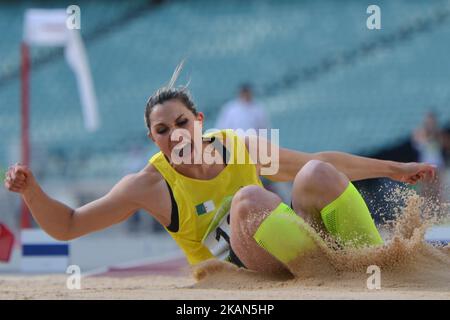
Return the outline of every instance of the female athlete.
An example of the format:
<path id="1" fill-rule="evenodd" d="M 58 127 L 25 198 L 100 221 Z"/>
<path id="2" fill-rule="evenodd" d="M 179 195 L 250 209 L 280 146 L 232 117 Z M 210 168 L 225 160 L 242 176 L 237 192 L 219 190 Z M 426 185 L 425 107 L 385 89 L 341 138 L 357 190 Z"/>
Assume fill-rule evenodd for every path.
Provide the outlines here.
<path id="1" fill-rule="evenodd" d="M 421 179 L 434 179 L 436 167 L 423 163 L 404 163 L 367 158 L 340 152 L 307 153 L 280 147 L 256 135 L 239 136 L 232 130 L 224 130 L 203 134 L 204 113 L 197 111 L 186 87 L 173 87 L 181 67 L 178 68 L 168 85 L 158 90 L 148 100 L 145 111 L 145 122 L 148 129 L 148 136 L 160 149 L 139 173 L 126 175 L 103 197 L 77 208 L 71 208 L 46 194 L 28 167 L 17 163 L 7 171 L 4 184 L 7 189 L 20 194 L 40 227 L 57 240 L 70 240 L 108 227 L 123 221 L 140 209 L 144 209 L 164 226 L 184 252 L 189 263 L 193 265 L 211 258 L 218 258 L 258 272 L 275 273 L 286 270 L 287 264 L 306 250 L 311 250 L 310 235 L 301 226 L 307 224 L 324 231 L 344 246 L 374 246 L 383 244 L 366 205 L 351 181 L 380 177 L 386 177 L 413 185 Z M 291 181 L 293 185 L 290 206 L 284 203 L 278 195 L 264 189 L 259 177 L 265 168 L 271 165 L 250 151 L 252 145 L 265 146 L 270 150 L 278 150 L 278 172 L 265 177 L 273 181 Z M 176 161 L 175 156 L 193 160 L 198 154 L 224 160 L 213 162 Z M 242 164 L 236 160 L 241 156 L 249 160 Z M 180 138 L 189 137 L 180 143 Z"/>

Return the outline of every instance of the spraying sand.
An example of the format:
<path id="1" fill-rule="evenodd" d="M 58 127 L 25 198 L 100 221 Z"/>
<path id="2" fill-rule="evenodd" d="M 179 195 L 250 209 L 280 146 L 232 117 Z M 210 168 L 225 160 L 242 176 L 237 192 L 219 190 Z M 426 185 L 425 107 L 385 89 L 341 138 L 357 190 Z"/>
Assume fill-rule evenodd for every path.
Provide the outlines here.
<path id="1" fill-rule="evenodd" d="M 413 191 L 405 188 L 398 188 L 389 197 L 400 203 L 395 218 L 391 221 L 386 221 L 385 227 L 389 232 L 386 237 L 386 243 L 383 247 L 352 250 L 338 250 L 330 249 L 331 244 L 322 247 L 313 254 L 299 258 L 289 266 L 291 273 L 279 276 L 267 276 L 237 268 L 231 264 L 215 260 L 205 262 L 179 276 L 158 276 L 152 275 L 121 278 L 105 277 L 83 277 L 81 290 L 67 290 L 65 276 L 38 276 L 34 277 L 12 276 L 0 276 L 0 299 L 204 299 L 450 299 L 450 247 L 434 247 L 424 241 L 425 230 L 432 224 L 438 223 L 449 218 L 448 206 L 427 202 Z M 368 278 L 373 274 L 367 274 L 367 268 L 373 264 L 380 268 L 381 289 L 367 289 Z"/>

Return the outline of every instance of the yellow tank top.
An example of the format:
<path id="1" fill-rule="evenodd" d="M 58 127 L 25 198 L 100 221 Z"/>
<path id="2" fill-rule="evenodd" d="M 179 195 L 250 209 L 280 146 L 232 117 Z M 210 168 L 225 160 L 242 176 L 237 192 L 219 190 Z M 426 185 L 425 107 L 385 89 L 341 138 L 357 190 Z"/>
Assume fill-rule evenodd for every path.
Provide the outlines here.
<path id="1" fill-rule="evenodd" d="M 161 151 L 152 156 L 149 161 L 161 174 L 168 184 L 172 202 L 172 221 L 171 226 L 166 226 L 166 229 L 186 255 L 189 264 L 195 264 L 214 257 L 223 258 L 223 254 L 220 255 L 202 242 L 209 227 L 225 198 L 232 196 L 242 187 L 248 185 L 258 185 L 262 187 L 255 165 L 251 160 L 243 139 L 231 129 L 224 130 L 216 131 L 203 135 L 203 139 L 213 140 L 214 147 L 220 146 L 219 151 L 222 152 L 226 151 L 228 158 L 227 164 L 217 176 L 208 180 L 195 179 L 182 175 L 173 168 Z M 178 213 L 178 226 L 173 229 L 173 221 L 176 217 L 176 213 Z M 174 211 L 174 205 L 179 211 Z M 244 165 L 241 160 L 245 159 Z M 225 236 L 229 238 L 230 234 Z"/>

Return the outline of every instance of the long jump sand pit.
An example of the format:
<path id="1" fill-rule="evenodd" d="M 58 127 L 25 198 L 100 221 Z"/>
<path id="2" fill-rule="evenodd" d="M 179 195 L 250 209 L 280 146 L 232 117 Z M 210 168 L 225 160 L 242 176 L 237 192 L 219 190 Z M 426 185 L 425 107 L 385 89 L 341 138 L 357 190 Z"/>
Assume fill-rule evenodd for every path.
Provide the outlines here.
<path id="1" fill-rule="evenodd" d="M 0 299 L 196 299 L 336 299 L 450 299 L 450 246 L 434 246 L 425 241 L 425 232 L 431 221 L 435 222 L 435 209 L 425 205 L 422 198 L 415 196 L 409 196 L 401 213 L 391 226 L 391 233 L 383 247 L 352 250 L 332 250 L 327 247 L 322 248 L 312 255 L 305 256 L 289 268 L 294 276 L 272 277 L 265 276 L 216 260 L 207 261 L 192 270 L 178 260 L 168 264 L 124 270 L 113 270 L 99 275 L 82 277 L 80 290 L 68 290 L 66 284 L 68 275 L 38 276 L 18 276 L 14 275 L 0 276 Z M 368 278 L 374 275 L 367 273 L 367 268 L 374 264 L 380 268 L 380 289 L 369 289 L 367 285 Z"/>
<path id="2" fill-rule="evenodd" d="M 272 279 L 249 272 L 221 262 L 211 261 L 203 266 L 198 279 L 190 275 L 173 275 L 169 276 L 155 275 L 118 277 L 114 276 L 99 276 L 82 278 L 81 290 L 69 290 L 66 286 L 67 276 L 4 276 L 0 278 L 0 299 L 192 299 L 196 300 L 209 299 L 397 299 L 450 299 L 450 264 L 446 264 L 445 259 L 450 260 L 450 254 L 448 249 L 446 255 L 422 255 L 406 268 L 381 272 L 381 289 L 368 290 L 367 279 L 370 275 L 363 272 L 350 272 L 334 273 L 326 276 L 291 279 Z"/>
<path id="3" fill-rule="evenodd" d="M 435 248 L 427 244 L 404 246 L 404 243 L 395 241 L 383 248 L 371 253 L 373 261 L 381 264 L 381 289 L 367 289 L 367 279 L 372 275 L 365 272 L 364 265 L 360 260 L 362 256 L 346 257 L 347 264 L 341 266 L 341 271 L 322 259 L 311 258 L 311 262 L 317 262 L 316 269 L 303 277 L 299 275 L 295 278 L 276 278 L 264 276 L 218 261 L 209 261 L 193 270 L 182 267 L 176 273 L 172 271 L 170 275 L 160 275 L 148 272 L 120 273 L 106 273 L 106 275 L 82 277 L 80 290 L 69 290 L 66 285 L 68 275 L 22 276 L 10 275 L 0 277 L 0 299 L 193 299 L 197 300 L 206 299 L 450 299 L 450 247 Z M 344 270 L 350 266 L 356 270 Z"/>
<path id="4" fill-rule="evenodd" d="M 347 260 L 340 266 L 334 266 L 325 259 L 313 257 L 308 265 L 315 265 L 315 270 L 303 276 L 299 275 L 294 278 L 266 277 L 220 261 L 208 261 L 193 270 L 183 266 L 176 272 L 171 271 L 169 275 L 160 275 L 150 272 L 111 272 L 104 275 L 83 277 L 80 290 L 68 290 L 66 284 L 68 275 L 24 276 L 9 275 L 0 277 L 0 299 L 193 299 L 197 300 L 206 299 L 450 299 L 450 247 L 436 248 L 424 243 L 404 242 L 395 240 L 385 247 L 358 255 L 345 254 L 340 257 Z M 367 279 L 372 275 L 366 273 L 365 266 L 370 262 L 381 264 L 380 289 L 367 289 Z M 334 256 L 335 262 L 340 260 Z"/>

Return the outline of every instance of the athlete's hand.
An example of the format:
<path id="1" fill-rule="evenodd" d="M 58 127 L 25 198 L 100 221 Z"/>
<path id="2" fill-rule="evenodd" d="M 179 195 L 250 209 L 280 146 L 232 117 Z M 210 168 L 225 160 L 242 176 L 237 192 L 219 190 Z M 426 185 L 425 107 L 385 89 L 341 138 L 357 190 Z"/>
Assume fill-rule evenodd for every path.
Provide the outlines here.
<path id="1" fill-rule="evenodd" d="M 17 163 L 9 168 L 5 175 L 4 184 L 5 188 L 10 191 L 20 193 L 24 193 L 35 180 L 33 175 L 31 171 L 27 166 Z"/>
<path id="2" fill-rule="evenodd" d="M 434 165 L 423 163 L 409 162 L 411 163 L 399 163 L 399 164 L 394 173 L 392 173 L 389 177 L 394 180 L 411 184 L 415 184 L 419 181 L 425 181 L 432 182 L 436 177 L 437 171 L 437 167 Z"/>

